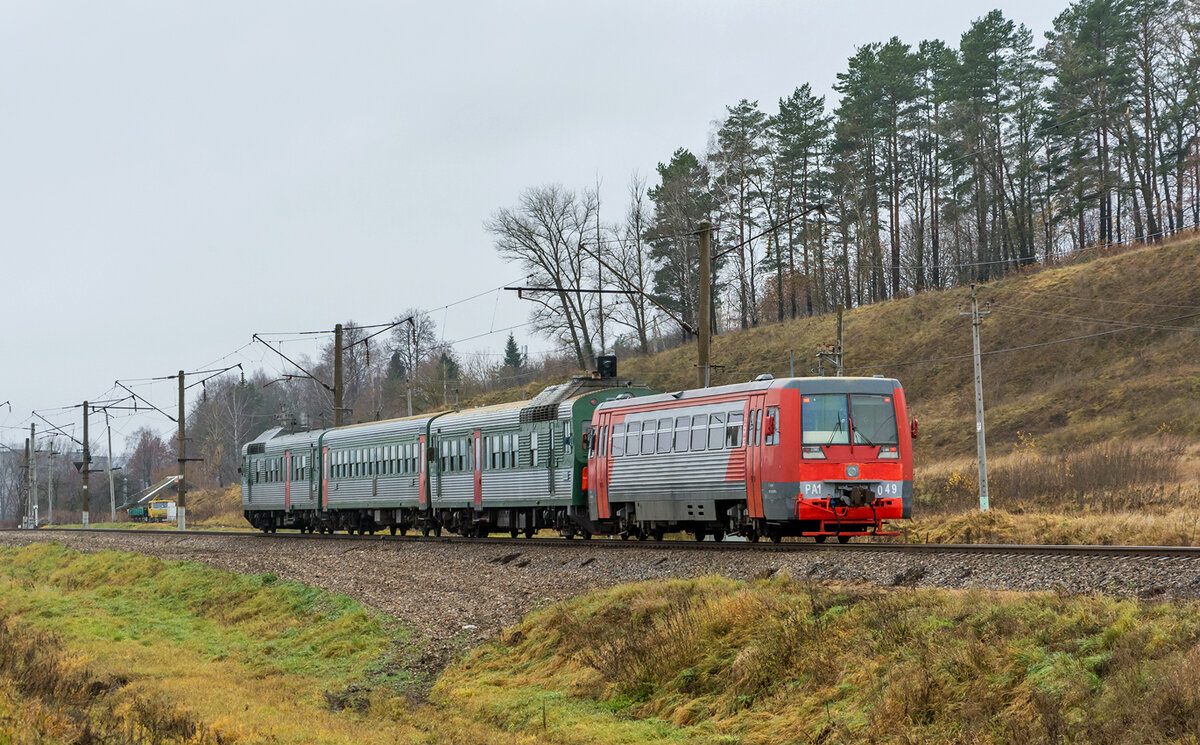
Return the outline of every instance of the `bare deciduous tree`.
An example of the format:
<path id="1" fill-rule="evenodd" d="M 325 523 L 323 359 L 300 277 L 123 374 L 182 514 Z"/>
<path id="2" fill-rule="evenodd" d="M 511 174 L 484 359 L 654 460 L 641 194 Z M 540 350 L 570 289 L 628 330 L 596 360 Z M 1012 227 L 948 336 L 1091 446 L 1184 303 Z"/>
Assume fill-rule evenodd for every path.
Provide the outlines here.
<path id="1" fill-rule="evenodd" d="M 536 326 L 572 350 L 581 369 L 594 367 L 595 358 L 588 318 L 594 313 L 595 296 L 581 292 L 591 269 L 580 246 L 589 236 L 588 232 L 596 211 L 595 194 L 579 195 L 557 184 L 528 188 L 522 193 L 516 207 L 497 210 L 485 224 L 485 229 L 495 236 L 497 249 L 502 257 L 516 262 L 529 273 L 529 282 L 535 286 L 557 288 L 555 292 L 533 295 L 529 299 L 537 305 L 532 317 Z"/>

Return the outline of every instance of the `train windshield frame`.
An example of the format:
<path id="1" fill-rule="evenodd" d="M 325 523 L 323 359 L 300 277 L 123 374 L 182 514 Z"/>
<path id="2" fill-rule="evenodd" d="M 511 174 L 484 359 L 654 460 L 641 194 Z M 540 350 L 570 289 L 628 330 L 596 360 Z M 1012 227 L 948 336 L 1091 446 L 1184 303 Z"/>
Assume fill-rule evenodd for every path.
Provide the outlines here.
<path id="1" fill-rule="evenodd" d="M 855 445 L 882 446 L 895 446 L 899 444 L 898 431 L 893 396 L 882 394 L 861 394 L 851 393 L 850 398 L 851 426 Z"/>
<path id="2" fill-rule="evenodd" d="M 802 396 L 802 445 L 848 445 L 850 441 L 848 399 L 846 394 L 810 394 Z"/>
<path id="3" fill-rule="evenodd" d="M 854 445 L 878 446 L 894 446 L 899 444 L 897 424 L 893 396 L 888 394 L 829 393 L 803 395 L 801 416 L 802 426 L 802 446 L 850 445 L 852 436 Z"/>

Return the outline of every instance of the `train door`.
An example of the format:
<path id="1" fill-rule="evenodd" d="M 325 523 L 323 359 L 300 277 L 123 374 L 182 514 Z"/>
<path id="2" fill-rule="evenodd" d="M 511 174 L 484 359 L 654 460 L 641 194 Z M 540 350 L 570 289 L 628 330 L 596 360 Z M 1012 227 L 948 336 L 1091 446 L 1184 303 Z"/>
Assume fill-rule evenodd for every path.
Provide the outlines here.
<path id="1" fill-rule="evenodd" d="M 427 436 L 423 434 L 419 436 L 417 462 L 419 489 L 419 506 L 423 508 L 427 507 L 429 495 L 429 486 L 427 478 L 428 470 L 428 454 L 426 448 Z"/>
<path id="2" fill-rule="evenodd" d="M 548 489 L 550 495 L 553 496 L 556 492 L 556 470 L 560 449 L 558 445 L 559 436 L 558 434 L 559 430 L 557 422 L 550 422 L 548 426 L 549 442 L 547 457 Z"/>
<path id="3" fill-rule="evenodd" d="M 285 451 L 283 461 L 284 493 L 284 506 L 285 510 L 291 510 L 291 455 L 290 451 Z"/>
<path id="4" fill-rule="evenodd" d="M 329 448 L 325 445 L 322 450 L 321 487 L 320 485 L 321 493 L 320 505 L 323 510 L 328 507 L 328 487 L 329 469 L 330 465 L 329 460 Z"/>
<path id="5" fill-rule="evenodd" d="M 609 458 L 611 446 L 611 413 L 603 412 L 599 420 L 599 426 L 594 431 L 598 440 L 596 446 L 595 473 L 589 475 L 595 482 L 598 516 L 602 519 L 610 517 L 608 498 L 608 490 L 610 471 L 610 462 Z"/>
<path id="6" fill-rule="evenodd" d="M 310 446 L 310 450 L 305 462 L 307 473 L 309 494 L 308 495 L 310 507 L 316 503 L 318 487 L 317 470 L 315 467 L 317 462 L 317 451 L 315 446 Z"/>
<path id="7" fill-rule="evenodd" d="M 477 511 L 482 510 L 482 466 L 481 447 L 482 437 L 481 430 L 476 429 L 472 435 L 474 480 L 474 506 Z"/>
<path id="8" fill-rule="evenodd" d="M 763 518 L 762 497 L 762 433 L 766 394 L 755 394 L 750 397 L 749 406 L 746 422 L 746 462 L 747 484 L 747 508 L 751 518 Z"/>

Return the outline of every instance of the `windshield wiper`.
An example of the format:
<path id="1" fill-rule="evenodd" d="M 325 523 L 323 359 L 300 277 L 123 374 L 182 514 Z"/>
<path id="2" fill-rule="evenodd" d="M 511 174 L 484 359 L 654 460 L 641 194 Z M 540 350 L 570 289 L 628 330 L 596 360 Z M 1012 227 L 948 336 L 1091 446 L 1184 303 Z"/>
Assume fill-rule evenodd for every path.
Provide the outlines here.
<path id="1" fill-rule="evenodd" d="M 839 432 L 842 426 L 842 420 L 839 415 L 835 429 L 831 432 L 829 440 L 827 441 L 826 445 L 832 444 L 834 438 Z"/>

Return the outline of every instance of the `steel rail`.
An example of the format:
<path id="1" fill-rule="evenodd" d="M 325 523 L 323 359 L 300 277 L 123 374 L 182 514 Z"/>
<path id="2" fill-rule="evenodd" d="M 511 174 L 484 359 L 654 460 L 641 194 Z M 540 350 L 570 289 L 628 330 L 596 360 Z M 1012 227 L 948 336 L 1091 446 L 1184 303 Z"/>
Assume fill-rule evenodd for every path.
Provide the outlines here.
<path id="1" fill-rule="evenodd" d="M 645 541 L 602 538 L 579 540 L 560 538 L 479 538 L 452 536 L 432 537 L 405 535 L 310 534 L 306 533 L 263 534 L 257 531 L 239 531 L 152 529 L 79 528 L 40 528 L 36 531 L 4 528 L 0 533 L 82 533 L 185 538 L 220 537 L 239 537 L 266 541 L 292 540 L 372 542 L 382 546 L 398 546 L 408 543 L 495 545 L 517 549 L 523 547 L 574 547 L 581 549 L 671 550 L 676 551 L 759 551 L 796 553 L 817 551 L 895 554 L 955 554 L 1025 556 L 1049 556 L 1175 559 L 1200 559 L 1200 546 L 1066 545 L 901 543 L 897 542 L 822 543 L 808 542 L 752 543 L 741 541 L 704 542 L 684 540 Z"/>

